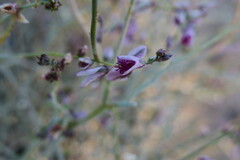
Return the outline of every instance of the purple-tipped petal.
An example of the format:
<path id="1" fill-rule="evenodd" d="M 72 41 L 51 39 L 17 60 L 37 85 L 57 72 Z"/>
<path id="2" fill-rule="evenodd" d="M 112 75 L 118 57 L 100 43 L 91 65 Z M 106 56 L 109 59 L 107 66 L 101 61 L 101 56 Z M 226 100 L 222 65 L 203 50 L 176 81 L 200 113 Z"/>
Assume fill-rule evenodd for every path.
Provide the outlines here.
<path id="1" fill-rule="evenodd" d="M 102 66 L 98 67 L 85 70 L 83 70 L 77 73 L 76 75 L 79 76 L 88 76 L 94 74 L 99 71 L 99 70 L 103 68 Z"/>
<path id="2" fill-rule="evenodd" d="M 143 45 L 139 46 L 132 50 L 127 54 L 130 56 L 134 56 L 140 58 L 142 58 L 146 55 L 147 51 L 147 47 Z"/>

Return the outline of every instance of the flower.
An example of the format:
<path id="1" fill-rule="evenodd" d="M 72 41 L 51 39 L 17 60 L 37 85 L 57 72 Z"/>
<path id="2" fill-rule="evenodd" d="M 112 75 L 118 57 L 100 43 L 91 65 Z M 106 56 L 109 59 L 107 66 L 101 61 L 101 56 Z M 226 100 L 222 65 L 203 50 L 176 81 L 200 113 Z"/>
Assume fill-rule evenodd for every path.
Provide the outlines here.
<path id="1" fill-rule="evenodd" d="M 107 74 L 109 70 L 108 67 L 104 66 L 101 66 L 97 67 L 84 70 L 81 71 L 77 73 L 77 76 L 87 76 L 82 82 L 80 86 L 81 87 L 85 87 L 89 85 L 91 83 L 102 77 Z"/>
<path id="2" fill-rule="evenodd" d="M 147 47 L 142 45 L 136 48 L 129 52 L 127 56 L 118 56 L 117 59 L 117 65 L 114 66 L 107 76 L 107 80 L 111 81 L 114 80 L 128 77 L 131 73 L 134 70 L 142 67 L 146 64 L 142 62 L 142 58 L 146 55 L 147 51 Z"/>
<path id="3" fill-rule="evenodd" d="M 4 14 L 5 13 L 15 16 L 15 17 L 19 22 L 24 23 L 29 23 L 29 22 L 25 17 L 25 16 L 20 13 L 20 9 L 18 5 L 14 3 L 7 3 L 0 5 L 0 12 L 1 10 Z"/>

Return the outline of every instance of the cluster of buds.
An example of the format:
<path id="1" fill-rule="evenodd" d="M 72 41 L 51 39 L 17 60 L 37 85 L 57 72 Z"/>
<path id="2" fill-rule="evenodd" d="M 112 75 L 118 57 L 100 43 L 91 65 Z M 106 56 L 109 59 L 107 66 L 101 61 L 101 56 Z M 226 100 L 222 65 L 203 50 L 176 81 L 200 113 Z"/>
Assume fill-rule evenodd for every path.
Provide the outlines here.
<path id="1" fill-rule="evenodd" d="M 46 0 L 42 2 L 42 5 L 44 5 L 46 10 L 54 11 L 58 11 L 58 10 L 62 5 L 60 1 L 58 0 Z"/>
<path id="2" fill-rule="evenodd" d="M 9 14 L 15 17 L 17 21 L 21 22 L 22 23 L 29 23 L 29 22 L 25 17 L 20 11 L 21 11 L 21 8 L 17 5 L 19 4 L 11 3 L 7 3 L 0 5 L 0 11 L 4 13 Z"/>
<path id="3" fill-rule="evenodd" d="M 191 47 L 193 43 L 195 36 L 195 25 L 199 20 L 207 15 L 207 10 L 213 6 L 213 3 L 203 4 L 205 5 L 200 5 L 195 8 L 190 8 L 190 7 L 189 3 L 182 3 L 184 2 L 176 4 L 176 5 L 174 9 L 175 15 L 174 19 L 174 23 L 179 27 L 180 27 L 182 33 L 181 40 L 181 45 L 185 47 Z"/>
<path id="4" fill-rule="evenodd" d="M 159 49 L 156 53 L 156 56 L 148 59 L 147 64 L 151 64 L 155 62 L 160 62 L 169 60 L 172 56 L 172 55 L 167 53 L 167 51 L 163 49 Z"/>
<path id="5" fill-rule="evenodd" d="M 45 80 L 49 81 L 51 83 L 55 81 L 58 81 L 59 79 L 59 72 L 62 72 L 64 70 L 65 66 L 66 65 L 70 64 L 72 60 L 73 59 L 71 54 L 69 52 L 65 57 L 60 60 L 52 59 L 51 59 L 45 54 L 40 55 L 42 56 L 37 57 L 38 61 L 37 63 L 42 66 L 51 66 L 50 71 L 46 74 L 44 76 Z"/>

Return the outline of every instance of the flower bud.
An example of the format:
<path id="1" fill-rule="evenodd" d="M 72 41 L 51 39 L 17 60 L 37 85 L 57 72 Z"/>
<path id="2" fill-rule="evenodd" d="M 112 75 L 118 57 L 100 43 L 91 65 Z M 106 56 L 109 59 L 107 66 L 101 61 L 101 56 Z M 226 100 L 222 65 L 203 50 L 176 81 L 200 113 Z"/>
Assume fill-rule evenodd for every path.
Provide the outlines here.
<path id="1" fill-rule="evenodd" d="M 190 47 L 193 43 L 195 36 L 195 31 L 193 26 L 191 25 L 189 25 L 184 31 L 181 38 L 181 44 L 186 47 Z"/>
<path id="2" fill-rule="evenodd" d="M 179 26 L 185 23 L 186 19 L 186 13 L 183 11 L 178 11 L 175 16 L 174 19 L 174 23 Z"/>
<path id="3" fill-rule="evenodd" d="M 11 3 L 6 3 L 2 5 L 0 5 L 0 10 L 4 13 L 10 14 L 14 15 L 18 13 L 20 10 L 17 4 Z"/>
<path id="4" fill-rule="evenodd" d="M 71 53 L 67 53 L 65 57 L 63 58 L 65 59 L 64 63 L 68 65 L 69 64 L 73 61 L 73 58 Z"/>
<path id="5" fill-rule="evenodd" d="M 93 63 L 93 62 L 90 57 L 85 57 L 83 58 L 79 58 L 79 63 L 78 64 L 80 68 L 84 70 L 89 68 Z"/>
<path id="6" fill-rule="evenodd" d="M 85 45 L 77 51 L 77 56 L 80 57 L 84 57 L 86 54 L 88 50 L 88 46 L 86 45 Z"/>
<path id="7" fill-rule="evenodd" d="M 48 0 L 47 4 L 46 2 L 45 5 L 45 9 L 48 10 L 53 11 L 57 11 L 62 5 L 60 1 L 56 0 Z"/>
<path id="8" fill-rule="evenodd" d="M 45 75 L 44 76 L 45 80 L 49 81 L 51 83 L 55 81 L 58 81 L 59 77 L 58 73 L 55 71 L 52 70 Z"/>
<path id="9" fill-rule="evenodd" d="M 43 54 L 39 57 L 37 57 L 38 61 L 37 63 L 40 65 L 49 65 L 50 64 L 50 60 L 48 56 L 45 54 Z"/>
<path id="10" fill-rule="evenodd" d="M 169 60 L 172 56 L 173 55 L 167 54 L 167 51 L 162 49 L 159 49 L 156 53 L 157 56 L 156 57 L 155 61 L 162 62 L 160 61 L 165 61 Z"/>
<path id="11" fill-rule="evenodd" d="M 25 16 L 20 13 L 20 9 L 18 5 L 13 3 L 6 3 L 2 5 L 0 5 L 0 12 L 1 10 L 4 14 L 5 13 L 15 16 L 15 17 L 19 22 L 24 23 L 29 23 L 29 22 L 25 17 Z"/>

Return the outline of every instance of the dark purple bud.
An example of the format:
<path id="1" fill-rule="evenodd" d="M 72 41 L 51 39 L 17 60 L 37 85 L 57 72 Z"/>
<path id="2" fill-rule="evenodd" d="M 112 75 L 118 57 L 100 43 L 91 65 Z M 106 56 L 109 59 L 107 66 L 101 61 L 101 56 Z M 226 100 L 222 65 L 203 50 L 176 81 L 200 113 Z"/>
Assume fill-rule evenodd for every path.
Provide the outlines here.
<path id="1" fill-rule="evenodd" d="M 65 58 L 61 59 L 61 60 L 57 62 L 56 69 L 59 71 L 63 71 L 65 67 Z"/>
<path id="2" fill-rule="evenodd" d="M 56 0 L 47 0 L 49 1 L 44 3 L 43 1 L 43 5 L 44 4 L 46 10 L 55 11 L 57 11 L 62 5 L 60 1 Z"/>
<path id="3" fill-rule="evenodd" d="M 172 56 L 173 55 L 167 54 L 167 51 L 162 49 L 159 49 L 156 53 L 157 56 L 156 57 L 155 61 L 159 62 L 164 61 L 165 61 L 169 60 Z"/>
<path id="4" fill-rule="evenodd" d="M 45 54 L 43 54 L 39 57 L 37 57 L 38 61 L 37 63 L 40 65 L 49 65 L 50 64 L 50 60 L 48 56 Z"/>
<path id="5" fill-rule="evenodd" d="M 79 58 L 79 63 L 78 64 L 80 68 L 84 70 L 84 69 L 88 69 L 93 63 L 93 62 L 90 57 L 85 57 L 83 58 Z"/>
<path id="6" fill-rule="evenodd" d="M 62 126 L 58 124 L 57 124 L 53 126 L 50 130 L 51 133 L 55 133 L 60 131 L 61 129 L 62 131 Z"/>
<path id="7" fill-rule="evenodd" d="M 49 72 L 44 76 L 45 80 L 49 81 L 51 83 L 55 81 L 58 81 L 59 77 L 58 73 L 56 71 L 52 70 Z"/>
<path id="8" fill-rule="evenodd" d="M 162 49 L 159 49 L 156 53 L 157 56 L 161 57 L 166 55 L 166 50 Z"/>
<path id="9" fill-rule="evenodd" d="M 85 45 L 77 51 L 77 56 L 80 57 L 84 57 L 86 54 L 88 50 L 88 46 L 86 45 Z"/>

